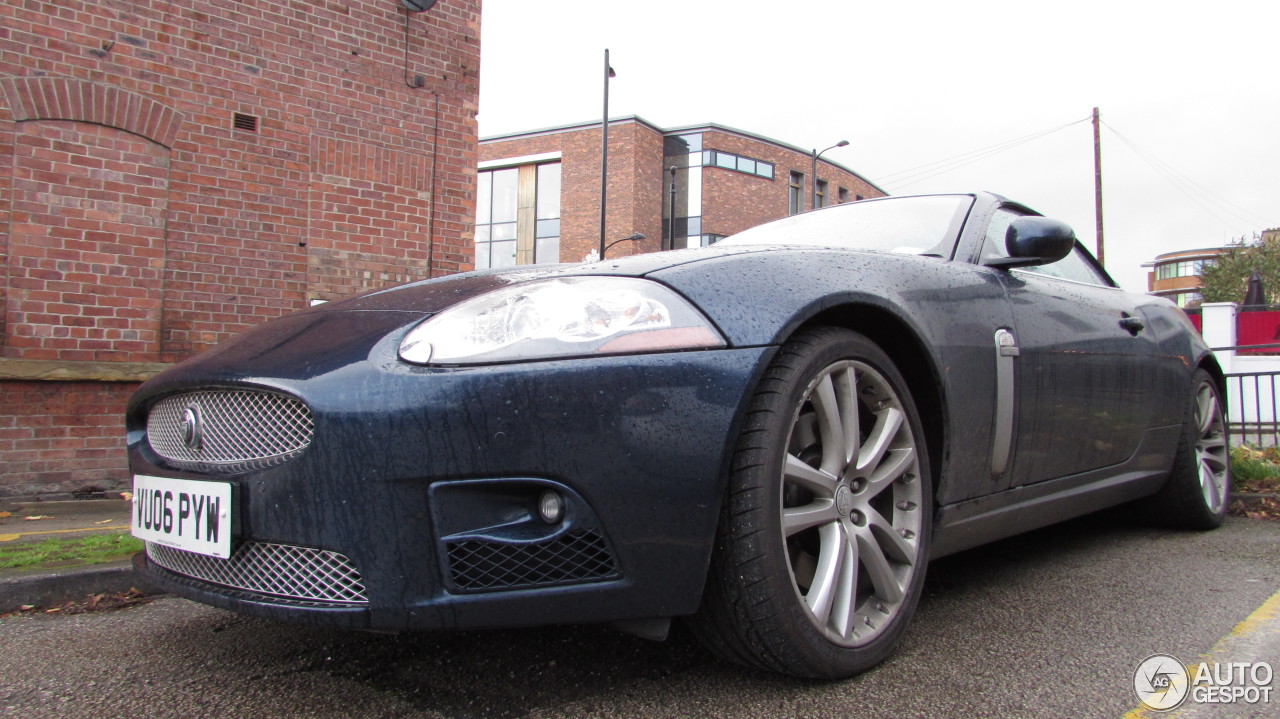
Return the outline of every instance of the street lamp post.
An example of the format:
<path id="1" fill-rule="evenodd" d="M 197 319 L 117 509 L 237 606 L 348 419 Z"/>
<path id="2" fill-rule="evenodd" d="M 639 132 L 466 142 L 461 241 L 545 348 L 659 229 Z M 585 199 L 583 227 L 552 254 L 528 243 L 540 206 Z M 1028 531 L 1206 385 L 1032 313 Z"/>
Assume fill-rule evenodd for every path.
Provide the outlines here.
<path id="1" fill-rule="evenodd" d="M 826 148 L 820 152 L 814 149 L 812 153 L 811 197 L 810 209 L 817 209 L 817 176 L 818 160 L 822 154 L 829 150 L 846 146 L 850 144 L 847 140 L 842 140 L 835 144 Z"/>
<path id="2" fill-rule="evenodd" d="M 611 242 L 604 246 L 601 255 L 601 259 L 604 260 L 604 251 L 621 242 L 628 241 L 637 241 L 645 239 L 647 237 L 642 233 L 636 232 L 631 235 Z"/>
<path id="3" fill-rule="evenodd" d="M 609 86 L 609 79 L 616 76 L 616 74 L 609 62 L 609 49 L 604 49 L 603 108 L 601 127 L 602 131 L 601 164 L 600 222 L 599 243 L 599 255 L 602 260 L 606 247 L 607 179 L 608 130 L 609 120 L 608 114 Z"/>
<path id="4" fill-rule="evenodd" d="M 669 204 L 669 213 L 667 233 L 667 245 L 665 249 L 674 249 L 676 212 L 677 191 L 676 178 L 678 167 L 673 165 L 669 168 L 670 176 L 669 195 L 670 199 Z"/>

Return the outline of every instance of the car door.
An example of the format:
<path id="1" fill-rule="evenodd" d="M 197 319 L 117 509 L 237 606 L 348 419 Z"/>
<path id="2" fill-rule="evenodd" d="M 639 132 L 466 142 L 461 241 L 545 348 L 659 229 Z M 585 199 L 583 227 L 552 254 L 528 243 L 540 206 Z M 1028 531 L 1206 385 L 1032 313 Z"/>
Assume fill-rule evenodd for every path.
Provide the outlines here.
<path id="1" fill-rule="evenodd" d="M 1078 242 L 1069 256 L 1051 265 L 999 271 L 1013 313 L 1012 339 L 1004 338 L 1005 345 L 1012 344 L 1013 366 L 1015 408 L 1013 414 L 1012 457 L 1000 484 L 1012 488 L 1124 463 L 1136 452 L 1149 425 L 1155 392 L 1154 373 L 1149 371 L 1155 350 L 1135 297 L 1115 287 Z M 1003 255 L 1003 237 L 1010 221 L 1024 212 L 1003 207 L 994 213 L 984 243 L 984 256 Z"/>

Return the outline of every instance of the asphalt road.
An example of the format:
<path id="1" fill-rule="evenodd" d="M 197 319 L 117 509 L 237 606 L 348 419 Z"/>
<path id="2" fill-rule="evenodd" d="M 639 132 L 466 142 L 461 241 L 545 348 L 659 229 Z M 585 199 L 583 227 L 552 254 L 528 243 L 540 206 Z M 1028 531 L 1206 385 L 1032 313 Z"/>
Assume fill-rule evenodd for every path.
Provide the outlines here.
<path id="1" fill-rule="evenodd" d="M 1129 526 L 1112 515 L 1076 521 L 935 562 L 917 615 L 897 654 L 883 666 L 844 683 L 801 682 L 745 670 L 714 660 L 681 631 L 666 643 L 651 643 L 597 627 L 390 636 L 329 631 L 271 623 L 169 597 L 120 611 L 65 616 L 27 615 L 0 619 L 0 717 L 124 717 L 446 717 L 450 719 L 537 717 L 1075 717 L 1122 717 L 1138 705 L 1132 690 L 1134 669 L 1155 652 L 1196 661 L 1280 589 L 1280 522 L 1232 518 L 1221 530 L 1201 535 Z M 1227 644 L 1227 661 L 1268 660 L 1280 670 L 1280 641 Z M 1280 716 L 1280 696 L 1266 706 L 1237 706 L 1229 716 Z"/>

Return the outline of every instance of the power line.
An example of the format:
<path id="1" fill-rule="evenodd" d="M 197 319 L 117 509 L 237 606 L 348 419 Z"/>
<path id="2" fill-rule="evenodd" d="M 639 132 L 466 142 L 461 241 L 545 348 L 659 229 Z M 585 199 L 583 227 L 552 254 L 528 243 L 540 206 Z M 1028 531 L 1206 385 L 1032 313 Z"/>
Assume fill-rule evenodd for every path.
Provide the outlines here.
<path id="1" fill-rule="evenodd" d="M 1252 227 L 1268 225 L 1268 221 L 1251 211 L 1223 198 L 1161 160 L 1120 133 L 1108 123 L 1102 122 L 1106 127 L 1141 159 L 1177 189 L 1207 212 L 1234 229 L 1234 223 L 1218 211 L 1219 210 L 1235 217 L 1237 222 L 1243 222 Z M 1217 210 L 1206 204 L 1205 200 L 1212 200 L 1217 204 Z"/>
<path id="2" fill-rule="evenodd" d="M 993 145 L 977 149 L 958 155 L 882 176 L 875 181 L 883 186 L 893 185 L 895 190 L 907 187 L 1006 151 L 1077 124 L 1089 121 L 1090 116 L 1078 120 Z"/>

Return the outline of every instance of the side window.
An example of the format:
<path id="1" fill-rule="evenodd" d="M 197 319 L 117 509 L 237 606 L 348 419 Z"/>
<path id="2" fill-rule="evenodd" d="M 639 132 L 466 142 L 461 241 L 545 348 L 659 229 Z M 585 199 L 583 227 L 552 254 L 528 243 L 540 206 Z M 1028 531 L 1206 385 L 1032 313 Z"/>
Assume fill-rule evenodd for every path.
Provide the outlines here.
<path id="1" fill-rule="evenodd" d="M 1059 278 L 1099 286 L 1112 286 L 1099 272 L 1085 254 L 1078 242 L 1069 255 L 1057 262 L 1047 265 L 1016 268 L 1016 272 L 1024 272 Z M 1011 221 L 1025 214 L 1006 208 L 999 208 L 994 214 L 988 226 L 982 249 L 982 259 L 988 259 L 1008 256 L 1005 244 L 1005 235 Z"/>
<path id="2" fill-rule="evenodd" d="M 1048 265 L 1018 268 L 1016 271 L 1032 273 L 1061 278 L 1088 284 L 1103 286 L 1112 286 L 1097 271 L 1087 258 L 1078 242 L 1071 253 L 1058 262 Z"/>

